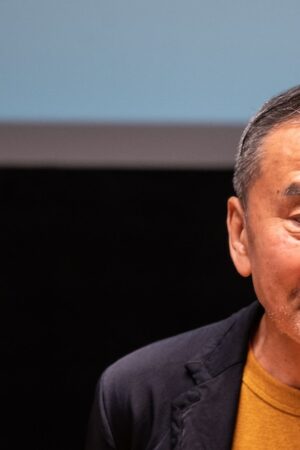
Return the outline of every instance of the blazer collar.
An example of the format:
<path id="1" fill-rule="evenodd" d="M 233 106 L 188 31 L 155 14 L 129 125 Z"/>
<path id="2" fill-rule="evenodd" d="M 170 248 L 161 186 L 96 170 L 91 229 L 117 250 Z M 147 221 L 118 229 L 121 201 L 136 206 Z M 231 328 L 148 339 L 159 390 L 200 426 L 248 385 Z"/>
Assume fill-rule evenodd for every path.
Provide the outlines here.
<path id="1" fill-rule="evenodd" d="M 247 355 L 247 349 L 250 335 L 254 325 L 261 316 L 263 312 L 261 305 L 256 301 L 229 317 L 224 323 L 225 325 L 219 333 L 214 343 L 204 355 L 200 353 L 187 363 L 185 367 L 193 378 L 196 384 L 198 384 L 212 377 L 214 377 L 231 366 L 240 362 L 244 362 Z"/>
<path id="2" fill-rule="evenodd" d="M 262 309 L 259 304 L 255 302 L 232 316 L 225 321 L 220 323 L 218 334 L 213 344 L 205 354 L 200 354 L 187 363 L 185 367 L 194 380 L 196 385 L 190 390 L 180 395 L 173 404 L 172 443 L 172 449 L 191 450 L 197 449 L 208 450 L 230 450 L 234 428 L 243 368 L 246 357 L 250 333 L 254 324 L 262 314 Z"/>

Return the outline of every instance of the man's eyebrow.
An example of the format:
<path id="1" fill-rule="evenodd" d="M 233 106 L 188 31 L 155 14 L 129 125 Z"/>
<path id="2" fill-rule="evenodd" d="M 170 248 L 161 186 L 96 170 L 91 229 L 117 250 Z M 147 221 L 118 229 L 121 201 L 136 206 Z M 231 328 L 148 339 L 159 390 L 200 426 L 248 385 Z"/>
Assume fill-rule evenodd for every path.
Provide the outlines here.
<path id="1" fill-rule="evenodd" d="M 300 184 L 299 182 L 296 182 L 292 183 L 283 191 L 283 195 L 286 196 L 300 196 Z"/>

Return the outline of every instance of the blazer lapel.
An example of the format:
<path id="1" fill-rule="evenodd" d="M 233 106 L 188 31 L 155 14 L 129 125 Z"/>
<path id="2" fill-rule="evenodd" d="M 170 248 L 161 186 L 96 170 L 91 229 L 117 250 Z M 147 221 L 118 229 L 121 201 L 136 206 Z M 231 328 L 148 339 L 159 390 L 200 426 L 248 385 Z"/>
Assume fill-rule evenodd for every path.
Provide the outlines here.
<path id="1" fill-rule="evenodd" d="M 216 344 L 208 354 L 186 364 L 186 368 L 194 380 L 196 385 L 191 390 L 180 395 L 173 404 L 172 437 L 172 449 L 177 450 L 230 450 L 233 435 L 244 363 L 247 353 L 249 337 L 254 321 L 261 313 L 261 309 L 253 305 L 243 314 L 239 314 L 236 319 L 232 321 L 228 328 L 216 340 Z"/>
<path id="2" fill-rule="evenodd" d="M 243 367 L 241 363 L 231 367 L 220 375 L 201 384 L 184 396 L 185 398 L 177 399 L 174 405 L 174 413 L 173 434 L 174 438 L 172 443 L 174 449 L 191 450 L 229 450 L 231 447 L 232 435 L 233 433 Z"/>

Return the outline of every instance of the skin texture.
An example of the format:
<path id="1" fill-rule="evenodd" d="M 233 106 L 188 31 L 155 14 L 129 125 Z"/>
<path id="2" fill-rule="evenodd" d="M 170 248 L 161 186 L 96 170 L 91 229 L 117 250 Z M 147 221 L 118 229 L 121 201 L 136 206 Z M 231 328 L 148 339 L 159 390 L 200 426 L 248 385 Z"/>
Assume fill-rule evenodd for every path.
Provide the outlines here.
<path id="1" fill-rule="evenodd" d="M 231 197 L 228 201 L 228 214 L 227 219 L 230 253 L 236 268 L 242 276 L 252 276 L 255 293 L 266 311 L 254 334 L 252 343 L 255 356 L 266 370 L 283 383 L 300 388 L 300 192 L 300 123 L 285 123 L 271 130 L 262 143 L 261 174 L 249 189 L 246 212 L 237 197 Z"/>

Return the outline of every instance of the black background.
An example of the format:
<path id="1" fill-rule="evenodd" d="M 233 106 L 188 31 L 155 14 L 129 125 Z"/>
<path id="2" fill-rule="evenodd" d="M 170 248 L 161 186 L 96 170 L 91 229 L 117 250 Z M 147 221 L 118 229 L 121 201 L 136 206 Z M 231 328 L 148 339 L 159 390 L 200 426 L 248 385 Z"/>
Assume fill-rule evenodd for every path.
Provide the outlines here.
<path id="1" fill-rule="evenodd" d="M 250 279 L 243 279 L 235 272 L 228 254 L 225 222 L 227 197 L 232 194 L 231 171 L 101 170 L 40 170 L 2 169 L 0 174 L 1 238 L 1 275 L 0 279 L 1 311 L 1 400 L 2 412 L 0 440 L 0 449 L 28 448 L 42 450 L 83 449 L 88 417 L 97 378 L 105 367 L 119 357 L 145 344 L 222 318 L 254 300 Z"/>

